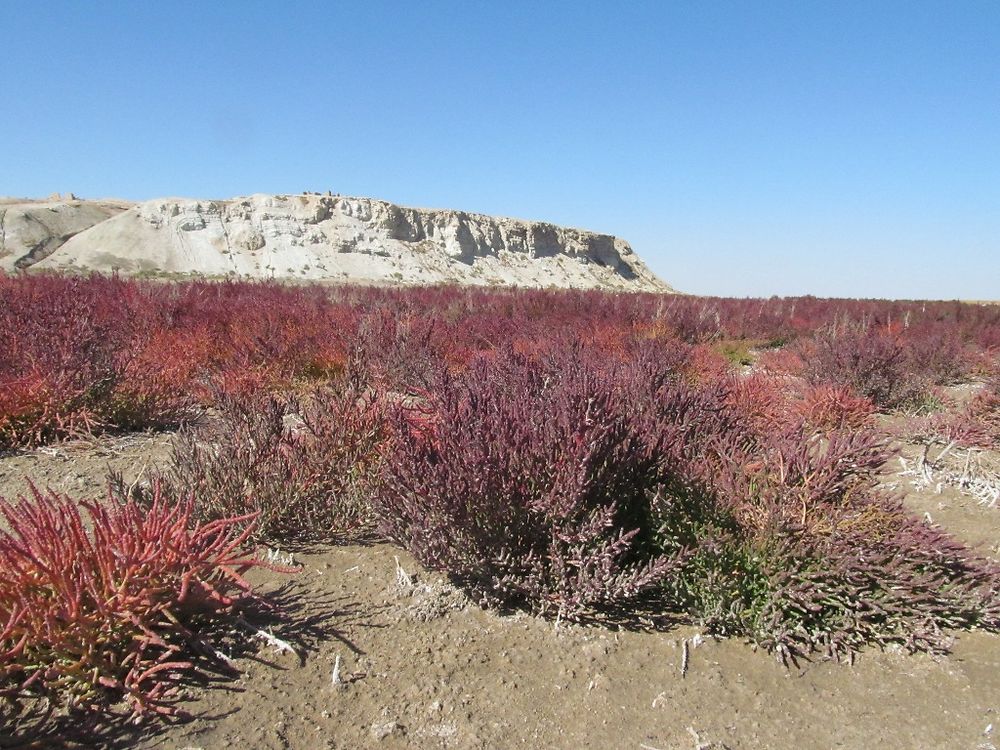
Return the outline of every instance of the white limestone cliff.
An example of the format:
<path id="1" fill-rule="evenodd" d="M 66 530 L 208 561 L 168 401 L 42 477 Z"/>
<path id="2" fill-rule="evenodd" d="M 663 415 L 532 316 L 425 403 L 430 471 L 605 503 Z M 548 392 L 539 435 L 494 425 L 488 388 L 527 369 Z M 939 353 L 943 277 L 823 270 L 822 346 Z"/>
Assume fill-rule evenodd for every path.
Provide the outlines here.
<path id="1" fill-rule="evenodd" d="M 455 211 L 405 208 L 380 200 L 308 193 L 299 195 L 256 195 L 221 201 L 164 198 L 136 204 L 59 242 L 57 248 L 29 265 L 37 269 L 112 272 L 127 274 L 168 275 L 414 284 L 445 283 L 615 289 L 637 291 L 673 291 L 649 271 L 625 241 L 608 235 L 532 222 Z"/>

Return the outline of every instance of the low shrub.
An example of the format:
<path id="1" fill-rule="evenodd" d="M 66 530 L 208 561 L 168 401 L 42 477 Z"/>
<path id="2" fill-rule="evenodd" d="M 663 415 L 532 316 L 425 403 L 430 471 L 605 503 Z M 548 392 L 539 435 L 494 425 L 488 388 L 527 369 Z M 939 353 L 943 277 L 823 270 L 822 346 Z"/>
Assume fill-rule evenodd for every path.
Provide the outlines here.
<path id="1" fill-rule="evenodd" d="M 909 650 L 943 651 L 948 647 L 947 629 L 960 628 L 1000 629 L 1000 568 L 912 516 L 878 485 L 879 471 L 889 454 L 883 442 L 871 431 L 833 432 L 821 437 L 802 423 L 766 437 L 744 452 L 731 454 L 714 484 L 714 517 L 700 525 L 689 557 L 668 585 L 675 598 L 712 631 L 746 636 L 789 661 L 819 651 L 835 657 L 850 656 L 865 645 L 897 644 Z"/>
<path id="2" fill-rule="evenodd" d="M 714 343 L 713 348 L 720 353 L 723 357 L 735 367 L 747 367 L 753 365 L 756 359 L 756 355 L 751 351 L 755 347 L 760 346 L 762 342 L 737 339 L 725 339 Z"/>
<path id="3" fill-rule="evenodd" d="M 811 346 L 802 348 L 806 377 L 813 384 L 827 383 L 851 387 L 856 393 L 871 400 L 876 407 L 883 409 L 903 408 L 919 401 L 926 392 L 929 384 L 925 376 L 912 370 L 906 354 L 906 347 L 897 334 L 873 324 L 858 324 L 846 323 L 829 327 L 815 334 Z"/>
<path id="4" fill-rule="evenodd" d="M 387 390 L 404 390 L 411 387 L 427 387 L 444 368 L 449 348 L 440 344 L 439 340 L 446 329 L 434 316 L 399 318 L 388 311 L 376 310 L 364 321 L 358 332 L 358 348 L 365 352 L 370 376 Z"/>
<path id="5" fill-rule="evenodd" d="M 869 398 L 856 395 L 850 387 L 825 384 L 810 386 L 804 393 L 802 400 L 795 405 L 795 411 L 806 424 L 817 430 L 824 431 L 867 428 L 872 426 L 875 410 L 874 405 Z"/>
<path id="6" fill-rule="evenodd" d="M 722 320 L 718 305 L 708 301 L 673 296 L 666 304 L 664 317 L 683 341 L 693 344 L 704 343 L 715 340 L 723 334 Z"/>
<path id="7" fill-rule="evenodd" d="M 911 516 L 897 503 L 887 501 L 872 504 L 841 519 L 839 527 L 830 535 L 787 541 L 768 561 L 770 586 L 755 624 L 758 642 L 791 661 L 818 649 L 833 657 L 851 656 L 862 647 L 896 645 L 907 651 L 945 652 L 949 647 L 951 630 L 980 628 L 996 632 L 1000 627 L 1000 570 L 954 540 Z"/>
<path id="8" fill-rule="evenodd" d="M 779 348 L 765 350 L 760 356 L 757 363 L 760 370 L 773 375 L 782 375 L 798 377 L 802 377 L 806 368 L 805 361 L 811 358 L 812 354 L 811 342 L 805 341 L 799 341 L 796 346 L 783 346 Z"/>
<path id="9" fill-rule="evenodd" d="M 905 440 L 956 442 L 959 446 L 989 449 L 1000 444 L 1000 378 L 994 378 L 986 383 L 982 389 L 965 405 L 959 408 L 954 407 L 911 418 L 894 430 L 894 434 Z"/>
<path id="10" fill-rule="evenodd" d="M 939 648 L 941 628 L 974 624 L 994 628 L 995 574 L 987 564 L 905 514 L 877 484 L 887 453 L 868 429 L 874 409 L 922 413 L 921 428 L 966 444 L 996 444 L 1000 391 L 996 381 L 957 414 L 932 387 L 994 366 L 1000 307 L 817 298 L 740 300 L 528 290 L 296 288 L 244 283 L 152 285 L 114 279 L 0 278 L 0 353 L 0 450 L 102 429 L 141 428 L 186 421 L 195 405 L 208 417 L 178 433 L 170 462 L 154 476 L 158 488 L 115 486 L 122 497 L 155 504 L 158 491 L 205 521 L 255 513 L 249 537 L 286 543 L 359 535 L 376 526 L 427 565 L 450 573 L 483 598 L 571 615 L 649 595 L 665 608 L 686 610 L 720 632 L 742 633 L 786 656 L 817 648 L 848 654 L 864 643 L 898 642 L 913 648 Z M 750 357 L 749 341 L 783 346 L 761 354 L 747 377 L 734 371 Z"/>
<path id="11" fill-rule="evenodd" d="M 144 367 L 142 339 L 150 334 L 146 327 L 155 325 L 157 299 L 143 293 L 137 283 L 98 277 L 83 279 L 37 276 L 10 279 L 0 276 L 0 329 L 6 333 L 0 340 L 0 449 L 34 445 L 106 429 L 141 429 L 174 425 L 191 416 L 189 394 L 165 379 L 159 367 Z"/>
<path id="12" fill-rule="evenodd" d="M 509 350 L 494 357 L 477 359 L 463 376 L 444 378 L 429 402 L 434 419 L 423 422 L 431 429 L 413 429 L 412 414 L 398 407 L 392 420 L 394 453 L 374 501 L 383 533 L 406 548 L 427 567 L 445 571 L 485 601 L 510 603 L 572 616 L 589 607 L 616 605 L 656 585 L 676 562 L 668 556 L 644 554 L 638 537 L 650 492 L 656 484 L 656 458 L 623 418 L 614 390 L 603 376 L 583 361 L 580 352 L 554 354 L 544 363 Z"/>
<path id="13" fill-rule="evenodd" d="M 17 334 L 5 334 L 0 342 L 0 379 L 4 393 L 0 402 L 0 448 L 39 444 L 57 438 L 89 432 L 102 425 L 102 411 L 120 378 L 118 350 L 129 335 L 126 324 L 115 324 L 112 315 L 103 311 L 100 291 L 81 282 L 68 286 L 51 283 L 42 278 L 31 287 L 20 289 L 6 301 L 9 306 L 0 312 L 0 328 Z"/>
<path id="14" fill-rule="evenodd" d="M 384 431 L 378 402 L 370 395 L 364 397 L 354 389 L 317 388 L 296 398 L 233 388 L 216 391 L 217 418 L 198 427 L 182 430 L 173 441 L 167 466 L 154 473 L 154 480 L 170 498 L 196 497 L 195 512 L 203 519 L 217 519 L 250 512 L 254 514 L 253 539 L 281 542 L 307 542 L 362 534 L 372 525 L 368 496 L 377 473 Z M 120 493 L 128 491 L 120 480 L 114 482 Z"/>
<path id="15" fill-rule="evenodd" d="M 983 444 L 990 440 L 995 444 L 1000 444 L 1000 372 L 992 376 L 986 383 L 983 389 L 973 400 L 969 406 L 968 413 L 971 422 L 980 427 L 983 433 Z"/>
<path id="16" fill-rule="evenodd" d="M 685 368 L 688 378 L 695 383 L 708 383 L 722 381 L 731 377 L 735 371 L 733 364 L 721 353 L 712 346 L 705 344 L 700 344 L 691 347 L 691 352 Z"/>
<path id="17" fill-rule="evenodd" d="M 989 563 L 906 513 L 880 486 L 880 471 L 891 454 L 883 439 L 866 427 L 872 404 L 843 388 L 811 395 L 808 419 L 789 414 L 778 420 L 754 418 L 771 412 L 780 392 L 771 380 L 747 378 L 696 386 L 645 357 L 617 365 L 589 358 L 586 348 L 535 358 L 507 351 L 475 362 L 467 373 L 446 379 L 422 396 L 418 412 L 398 406 L 391 415 L 393 453 L 375 501 L 382 532 L 407 548 L 426 566 L 448 572 L 486 602 L 502 602 L 572 615 L 594 608 L 616 607 L 641 593 L 658 599 L 664 609 L 686 611 L 714 632 L 745 636 L 789 660 L 818 651 L 847 657 L 866 644 L 897 644 L 912 650 L 943 650 L 950 627 L 998 628 L 1000 575 Z M 763 393 L 769 406 L 749 409 Z"/>
<path id="18" fill-rule="evenodd" d="M 0 532 L 0 695 L 4 701 L 39 697 L 54 705 L 100 713 L 113 711 L 112 704 L 123 699 L 135 718 L 151 713 L 169 715 L 178 713 L 171 701 L 181 676 L 193 669 L 191 654 L 200 650 L 196 630 L 203 619 L 221 617 L 253 594 L 242 574 L 260 563 L 244 545 L 252 530 L 252 517 L 228 518 L 200 525 L 192 520 L 192 503 L 168 503 L 155 489 L 148 507 L 134 502 L 85 502 L 80 505 L 66 497 L 33 489 L 30 496 L 13 503 L 0 498 L 0 511 L 8 527 Z"/>
<path id="19" fill-rule="evenodd" d="M 767 430 L 772 429 L 783 423 L 787 417 L 789 397 L 794 391 L 793 383 L 788 378 L 777 378 L 761 373 L 753 373 L 747 376 L 738 376 L 730 378 L 724 403 L 756 430 Z"/>
<path id="20" fill-rule="evenodd" d="M 907 367 L 911 372 L 919 373 L 934 385 L 950 385 L 968 380 L 973 368 L 973 362 L 955 327 L 940 324 L 934 325 L 927 324 L 906 331 L 905 344 Z"/>

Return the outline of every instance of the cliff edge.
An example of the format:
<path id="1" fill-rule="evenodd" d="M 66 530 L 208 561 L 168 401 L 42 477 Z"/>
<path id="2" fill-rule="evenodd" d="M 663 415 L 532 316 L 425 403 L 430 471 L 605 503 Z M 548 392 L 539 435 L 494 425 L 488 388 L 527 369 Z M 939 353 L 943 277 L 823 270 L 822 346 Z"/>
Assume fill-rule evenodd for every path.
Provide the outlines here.
<path id="1" fill-rule="evenodd" d="M 674 291 L 651 272 L 625 241 L 609 235 L 539 223 L 457 211 L 407 208 L 376 199 L 307 193 L 298 195 L 256 195 L 216 201 L 170 198 L 133 204 L 61 200 L 42 203 L 0 203 L 5 228 L 13 217 L 33 231 L 0 232 L 0 267 L 171 276 L 192 276 L 339 282 L 420 284 L 447 283 L 666 292 Z"/>

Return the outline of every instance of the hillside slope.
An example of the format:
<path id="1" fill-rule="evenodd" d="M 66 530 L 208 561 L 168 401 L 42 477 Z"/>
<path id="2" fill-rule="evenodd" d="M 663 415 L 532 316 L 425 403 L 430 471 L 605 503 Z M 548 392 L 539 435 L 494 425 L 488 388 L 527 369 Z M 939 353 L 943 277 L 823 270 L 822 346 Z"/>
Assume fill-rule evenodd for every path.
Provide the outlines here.
<path id="1" fill-rule="evenodd" d="M 449 283 L 668 292 L 673 290 L 652 273 L 624 240 L 606 235 L 544 223 L 494 217 L 457 211 L 405 208 L 381 200 L 309 193 L 297 195 L 258 195 L 215 201 L 176 198 L 145 201 L 89 225 L 68 236 L 60 232 L 44 253 L 37 253 L 21 265 L 48 270 L 118 272 L 125 274 L 200 276 L 414 284 Z"/>
<path id="2" fill-rule="evenodd" d="M 128 209 L 132 204 L 113 201 L 81 201 L 68 194 L 64 196 L 54 196 L 48 201 L 34 201 L 12 198 L 0 198 L 0 269 L 10 272 L 31 266 L 48 256 L 73 236 Z"/>

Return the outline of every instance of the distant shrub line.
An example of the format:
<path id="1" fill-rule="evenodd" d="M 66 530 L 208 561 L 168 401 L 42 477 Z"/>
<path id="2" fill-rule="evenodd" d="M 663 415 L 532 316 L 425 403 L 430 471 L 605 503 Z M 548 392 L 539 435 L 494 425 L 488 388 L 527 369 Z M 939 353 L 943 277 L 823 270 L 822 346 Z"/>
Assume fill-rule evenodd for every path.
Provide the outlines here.
<path id="1" fill-rule="evenodd" d="M 578 292 L 475 290 L 444 287 L 406 290 L 283 286 L 268 283 L 194 282 L 167 284 L 104 277 L 0 276 L 0 436 L 0 449 L 35 445 L 82 433 L 167 427 L 188 421 L 222 389 L 281 389 L 297 382 L 323 380 L 341 373 L 353 357 L 361 357 L 389 388 L 419 386 L 438 368 L 463 369 L 476 356 L 506 345 L 526 353 L 541 353 L 562 340 L 587 339 L 613 359 L 641 340 L 668 339 L 694 347 L 692 366 L 708 374 L 741 366 L 779 344 L 785 354 L 779 369 L 815 382 L 849 387 L 882 409 L 910 406 L 924 398 L 929 387 L 991 372 L 1000 343 L 1000 308 L 980 304 L 804 299 L 745 300 Z"/>

